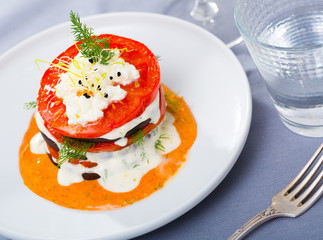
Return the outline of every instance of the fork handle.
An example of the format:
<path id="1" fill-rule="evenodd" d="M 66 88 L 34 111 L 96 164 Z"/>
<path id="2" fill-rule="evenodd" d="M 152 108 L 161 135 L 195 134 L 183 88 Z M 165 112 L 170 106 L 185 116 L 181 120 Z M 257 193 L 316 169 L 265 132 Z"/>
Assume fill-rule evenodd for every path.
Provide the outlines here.
<path id="1" fill-rule="evenodd" d="M 252 218 L 247 222 L 231 236 L 228 240 L 239 240 L 246 236 L 247 234 L 257 227 L 263 223 L 264 223 L 269 220 L 277 217 L 282 216 L 281 212 L 277 211 L 274 207 L 271 206 L 269 207 Z"/>

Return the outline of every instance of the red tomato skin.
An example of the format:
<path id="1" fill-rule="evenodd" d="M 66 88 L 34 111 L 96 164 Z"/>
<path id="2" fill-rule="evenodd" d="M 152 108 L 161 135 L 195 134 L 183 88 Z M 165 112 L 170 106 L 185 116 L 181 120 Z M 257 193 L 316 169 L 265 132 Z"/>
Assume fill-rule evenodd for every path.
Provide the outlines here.
<path id="1" fill-rule="evenodd" d="M 42 78 L 37 100 L 38 110 L 44 120 L 46 128 L 52 132 L 56 132 L 61 135 L 76 138 L 97 138 L 121 126 L 142 114 L 145 109 L 154 99 L 157 95 L 160 87 L 160 71 L 158 61 L 154 54 L 143 44 L 131 39 L 109 34 L 104 34 L 97 37 L 105 38 L 110 40 L 110 48 L 125 49 L 120 56 L 127 62 L 134 65 L 140 73 L 140 78 L 127 86 L 119 86 L 127 92 L 126 97 L 121 101 L 111 104 L 108 108 L 104 110 L 104 116 L 96 121 L 83 124 L 69 125 L 66 113 L 66 108 L 63 103 L 63 99 L 58 98 L 53 91 L 48 91 L 45 87 L 46 85 L 54 89 L 60 79 L 60 74 L 64 73 L 65 71 L 53 65 L 47 69 Z M 79 51 L 75 44 L 73 45 L 54 59 L 53 64 L 57 64 L 61 59 L 68 63 L 77 55 Z"/>

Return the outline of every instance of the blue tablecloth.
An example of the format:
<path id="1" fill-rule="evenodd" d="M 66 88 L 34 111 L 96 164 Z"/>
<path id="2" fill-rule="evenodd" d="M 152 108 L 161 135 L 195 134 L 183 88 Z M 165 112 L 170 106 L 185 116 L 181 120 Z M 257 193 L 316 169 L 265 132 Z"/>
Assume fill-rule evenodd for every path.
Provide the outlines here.
<path id="1" fill-rule="evenodd" d="M 322 138 L 309 138 L 298 135 L 288 130 L 281 122 L 268 94 L 264 83 L 243 43 L 232 49 L 244 68 L 248 77 L 251 88 L 253 104 L 252 122 L 249 135 L 244 148 L 236 164 L 221 184 L 203 201 L 187 213 L 165 226 L 137 238 L 138 239 L 226 239 L 238 228 L 257 213 L 269 206 L 272 197 L 282 189 L 298 172 L 321 143 Z M 92 1 L 62 0 L 51 1 L 31 0 L 25 1 L 11 0 L 1 2 L 0 19 L 0 31 L 2 35 L 0 39 L 0 54 L 27 38 L 41 31 L 58 24 L 69 21 L 69 11 L 72 10 L 79 13 L 83 17 L 101 13 L 127 11 L 135 11 L 159 13 L 176 17 L 198 24 L 189 14 L 195 0 L 96 0 Z M 295 219 L 287 218 L 282 218 L 271 221 L 262 226 L 248 236 L 248 239 L 317 239 L 323 239 L 323 203 L 322 199 L 307 212 Z M 233 0 L 219 0 L 220 11 L 213 25 L 206 26 L 208 30 L 215 34 L 226 43 L 238 37 L 238 32 L 233 22 Z M 8 239 L 0 235 L 0 240 Z M 0 218 L 7 218 L 0 213 Z"/>

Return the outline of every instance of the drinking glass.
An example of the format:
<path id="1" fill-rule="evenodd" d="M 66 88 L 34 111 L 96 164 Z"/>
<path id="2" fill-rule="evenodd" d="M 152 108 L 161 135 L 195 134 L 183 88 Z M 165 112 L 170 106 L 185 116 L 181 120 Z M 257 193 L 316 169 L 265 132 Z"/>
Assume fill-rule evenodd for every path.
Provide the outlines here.
<path id="1" fill-rule="evenodd" d="M 296 133 L 306 136 L 313 137 L 323 137 L 323 0 L 237 0 L 234 12 L 236 24 L 260 73 L 265 81 L 268 90 L 275 106 L 285 126 Z"/>

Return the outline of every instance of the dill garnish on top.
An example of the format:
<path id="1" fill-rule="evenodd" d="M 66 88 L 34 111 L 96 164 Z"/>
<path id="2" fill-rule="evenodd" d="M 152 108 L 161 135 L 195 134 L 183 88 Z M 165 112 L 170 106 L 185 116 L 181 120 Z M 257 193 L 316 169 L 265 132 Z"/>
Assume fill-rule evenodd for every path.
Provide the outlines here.
<path id="1" fill-rule="evenodd" d="M 93 35 L 93 29 L 88 27 L 84 24 L 81 23 L 80 18 L 78 14 L 71 11 L 70 16 L 72 32 L 76 41 L 81 42 L 80 47 L 80 51 L 83 56 L 89 59 L 94 62 L 98 62 L 104 65 L 108 65 L 109 60 L 114 56 L 114 52 L 109 49 L 110 42 L 106 39 L 100 39 L 96 36 Z"/>

